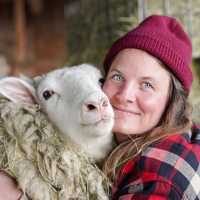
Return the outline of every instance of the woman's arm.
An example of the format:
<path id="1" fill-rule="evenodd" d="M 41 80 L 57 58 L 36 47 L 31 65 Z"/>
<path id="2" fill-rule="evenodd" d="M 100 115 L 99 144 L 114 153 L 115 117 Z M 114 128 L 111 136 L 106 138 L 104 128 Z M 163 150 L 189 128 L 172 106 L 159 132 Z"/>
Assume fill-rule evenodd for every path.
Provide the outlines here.
<path id="1" fill-rule="evenodd" d="M 17 188 L 17 186 L 14 180 L 2 172 L 0 170 L 0 200 L 19 200 L 22 195 L 22 191 L 21 190 Z"/>

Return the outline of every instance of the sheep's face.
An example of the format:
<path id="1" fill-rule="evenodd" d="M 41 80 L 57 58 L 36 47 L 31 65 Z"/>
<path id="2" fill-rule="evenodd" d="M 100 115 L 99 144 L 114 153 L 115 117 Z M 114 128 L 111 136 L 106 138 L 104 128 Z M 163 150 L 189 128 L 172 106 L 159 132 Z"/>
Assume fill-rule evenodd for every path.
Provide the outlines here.
<path id="1" fill-rule="evenodd" d="M 87 138 L 105 135 L 111 131 L 113 124 L 113 120 L 114 114 L 112 108 L 106 95 L 103 93 L 101 88 L 102 84 L 102 76 L 99 70 L 87 64 L 82 65 L 70 68 L 65 68 L 59 69 L 49 73 L 43 77 L 37 78 L 34 80 L 38 86 L 37 91 L 38 96 L 43 108 L 48 115 L 51 120 L 63 134 L 72 139 L 77 140 L 77 136 L 81 140 L 87 137 Z"/>

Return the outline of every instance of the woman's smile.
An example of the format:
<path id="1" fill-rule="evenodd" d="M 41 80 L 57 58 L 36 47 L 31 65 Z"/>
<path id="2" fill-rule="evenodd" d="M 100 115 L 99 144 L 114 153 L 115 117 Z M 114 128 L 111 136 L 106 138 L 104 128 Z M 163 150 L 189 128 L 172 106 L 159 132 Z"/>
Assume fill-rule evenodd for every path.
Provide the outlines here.
<path id="1" fill-rule="evenodd" d="M 113 106 L 113 109 L 115 113 L 118 112 L 122 113 L 120 114 L 129 115 L 140 115 L 140 113 L 127 108 L 125 108 L 118 106 Z"/>

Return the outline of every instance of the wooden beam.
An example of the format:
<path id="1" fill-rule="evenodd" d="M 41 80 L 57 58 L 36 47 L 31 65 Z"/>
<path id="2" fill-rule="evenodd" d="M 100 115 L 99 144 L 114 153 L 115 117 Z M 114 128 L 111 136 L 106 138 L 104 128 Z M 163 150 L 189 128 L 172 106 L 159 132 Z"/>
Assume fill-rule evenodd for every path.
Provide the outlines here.
<path id="1" fill-rule="evenodd" d="M 14 0 L 14 11 L 15 29 L 15 33 L 16 55 L 16 61 L 17 65 L 23 64 L 25 61 L 26 57 L 26 53 L 25 46 L 26 48 L 25 41 L 25 36 L 26 38 L 25 29 L 25 4 L 24 0 Z"/>

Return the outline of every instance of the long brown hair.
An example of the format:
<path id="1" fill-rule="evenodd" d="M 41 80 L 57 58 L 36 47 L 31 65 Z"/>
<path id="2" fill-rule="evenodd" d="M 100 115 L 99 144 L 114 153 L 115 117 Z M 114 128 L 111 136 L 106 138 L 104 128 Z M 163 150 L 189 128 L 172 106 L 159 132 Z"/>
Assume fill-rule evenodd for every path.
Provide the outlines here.
<path id="1" fill-rule="evenodd" d="M 186 132 L 190 129 L 192 125 L 191 121 L 192 105 L 188 101 L 188 94 L 184 88 L 173 74 L 171 74 L 171 82 L 169 92 L 169 96 L 167 104 L 165 111 L 158 124 L 155 128 L 148 132 L 138 136 L 130 135 L 130 139 L 129 139 L 115 148 L 114 150 L 106 160 L 104 164 L 103 169 L 104 172 L 113 182 L 120 169 L 124 166 L 133 158 L 143 151 L 146 147 L 164 137 L 175 134 L 180 134 Z"/>

